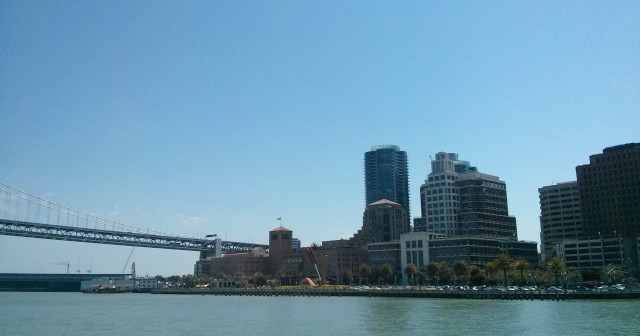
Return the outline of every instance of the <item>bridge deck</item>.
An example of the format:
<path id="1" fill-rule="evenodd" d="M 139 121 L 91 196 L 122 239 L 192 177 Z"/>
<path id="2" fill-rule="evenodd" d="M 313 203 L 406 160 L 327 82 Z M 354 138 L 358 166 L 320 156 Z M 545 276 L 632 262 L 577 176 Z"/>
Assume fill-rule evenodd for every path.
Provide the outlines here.
<path id="1" fill-rule="evenodd" d="M 165 236 L 151 233 L 137 232 L 111 231 L 85 227 L 75 227 L 16 221 L 12 220 L 0 219 L 0 235 L 19 236 L 24 237 L 82 242 L 104 244 L 132 246 L 205 252 L 215 251 L 216 245 L 216 239 L 212 239 L 172 236 Z M 220 241 L 222 253 L 231 253 L 247 251 L 255 247 L 260 247 L 268 249 L 268 245 L 244 243 L 238 242 Z"/>

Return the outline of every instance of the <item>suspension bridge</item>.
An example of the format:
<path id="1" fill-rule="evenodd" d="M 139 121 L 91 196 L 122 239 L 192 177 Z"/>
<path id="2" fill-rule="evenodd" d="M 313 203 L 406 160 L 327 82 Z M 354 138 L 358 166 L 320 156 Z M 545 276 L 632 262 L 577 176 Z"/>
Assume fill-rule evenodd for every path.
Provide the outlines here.
<path id="1" fill-rule="evenodd" d="M 69 208 L 31 194 L 0 182 L 0 235 L 16 236 L 43 239 L 48 239 L 103 244 L 194 251 L 200 252 L 200 259 L 211 257 L 220 257 L 224 254 L 243 252 L 259 246 L 268 250 L 268 245 L 227 241 L 222 241 L 219 237 L 209 236 L 202 238 L 183 236 L 161 232 L 147 228 L 143 228 L 104 218 Z"/>

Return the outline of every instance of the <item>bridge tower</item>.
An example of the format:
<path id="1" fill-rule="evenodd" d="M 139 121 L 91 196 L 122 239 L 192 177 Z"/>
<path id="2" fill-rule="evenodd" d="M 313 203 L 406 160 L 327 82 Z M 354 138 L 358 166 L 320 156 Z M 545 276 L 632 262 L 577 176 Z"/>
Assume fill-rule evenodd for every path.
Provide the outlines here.
<path id="1" fill-rule="evenodd" d="M 203 251 L 200 252 L 200 258 L 198 259 L 202 260 L 210 258 L 217 258 L 222 257 L 222 249 L 221 238 L 217 237 L 214 240 L 214 249 Z"/>

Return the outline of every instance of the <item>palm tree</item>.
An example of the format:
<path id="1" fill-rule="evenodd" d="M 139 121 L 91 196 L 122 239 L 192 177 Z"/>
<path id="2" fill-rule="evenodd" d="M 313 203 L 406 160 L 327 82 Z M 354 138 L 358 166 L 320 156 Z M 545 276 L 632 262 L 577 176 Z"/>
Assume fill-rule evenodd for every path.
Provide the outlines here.
<path id="1" fill-rule="evenodd" d="M 475 265 L 471 265 L 470 267 L 469 265 L 469 281 L 471 285 L 476 286 L 484 284 L 486 278 L 484 273 L 479 267 Z"/>
<path id="2" fill-rule="evenodd" d="M 547 262 L 547 266 L 549 271 L 553 272 L 555 276 L 555 284 L 557 285 L 559 284 L 559 280 L 558 278 L 560 273 L 564 267 L 563 260 L 556 257 L 551 257 Z"/>
<path id="3" fill-rule="evenodd" d="M 517 259 L 512 262 L 512 268 L 520 272 L 520 283 L 523 284 L 525 283 L 524 278 L 524 272 L 529 269 L 529 262 L 523 259 Z"/>
<path id="4" fill-rule="evenodd" d="M 495 263 L 498 268 L 503 270 L 504 282 L 505 287 L 507 283 L 507 272 L 509 269 L 511 265 L 511 261 L 508 256 L 509 255 L 503 254 L 499 254 L 495 260 Z"/>
<path id="5" fill-rule="evenodd" d="M 418 271 L 416 265 L 411 263 L 409 264 L 407 264 L 404 270 L 405 274 L 407 274 L 411 280 L 413 286 L 413 282 L 414 276 L 417 272 Z"/>
<path id="6" fill-rule="evenodd" d="M 351 285 L 352 283 L 353 275 L 351 271 L 349 270 L 345 270 L 347 271 L 342 272 L 341 276 L 343 281 L 343 284 L 347 285 Z"/>
<path id="7" fill-rule="evenodd" d="M 440 264 L 438 276 L 440 283 L 450 283 L 451 273 L 448 265 L 446 261 L 441 261 Z"/>
<path id="8" fill-rule="evenodd" d="M 383 279 L 385 283 L 385 285 L 388 285 L 388 281 L 393 274 L 393 270 L 392 266 L 388 263 L 384 263 L 386 264 L 383 264 L 380 270 L 381 276 Z"/>
<path id="9" fill-rule="evenodd" d="M 286 277 L 286 275 L 284 271 L 282 270 L 278 270 L 275 275 L 275 276 L 278 280 L 280 286 L 282 286 L 282 279 Z"/>
<path id="10" fill-rule="evenodd" d="M 360 280 L 361 284 L 363 279 L 367 279 L 369 278 L 371 274 L 371 270 L 368 264 L 365 263 L 361 265 L 359 269 Z"/>
<path id="11" fill-rule="evenodd" d="M 426 268 L 427 276 L 431 278 L 432 279 L 437 279 L 438 275 L 439 275 L 440 271 L 441 264 L 436 262 L 430 262 L 427 266 Z M 435 281 L 434 284 L 436 284 Z"/>
<path id="12" fill-rule="evenodd" d="M 455 260 L 452 267 L 453 269 L 454 275 L 458 281 L 459 286 L 460 285 L 465 285 L 462 283 L 460 283 L 460 278 L 464 279 L 464 277 L 466 274 L 468 269 L 467 264 L 464 260 Z"/>

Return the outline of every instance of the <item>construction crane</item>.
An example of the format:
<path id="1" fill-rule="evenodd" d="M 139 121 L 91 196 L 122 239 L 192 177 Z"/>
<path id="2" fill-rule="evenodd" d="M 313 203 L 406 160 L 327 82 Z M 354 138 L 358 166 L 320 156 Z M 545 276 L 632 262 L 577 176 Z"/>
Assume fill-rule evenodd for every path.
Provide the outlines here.
<path id="1" fill-rule="evenodd" d="M 123 268 L 121 274 L 125 274 L 124 273 L 126 270 L 132 255 L 135 248 L 135 246 L 133 246 L 130 252 Z"/>
<path id="2" fill-rule="evenodd" d="M 67 261 L 65 262 L 51 263 L 49 264 L 62 265 L 66 265 L 66 274 L 69 274 L 70 262 L 71 261 Z"/>

